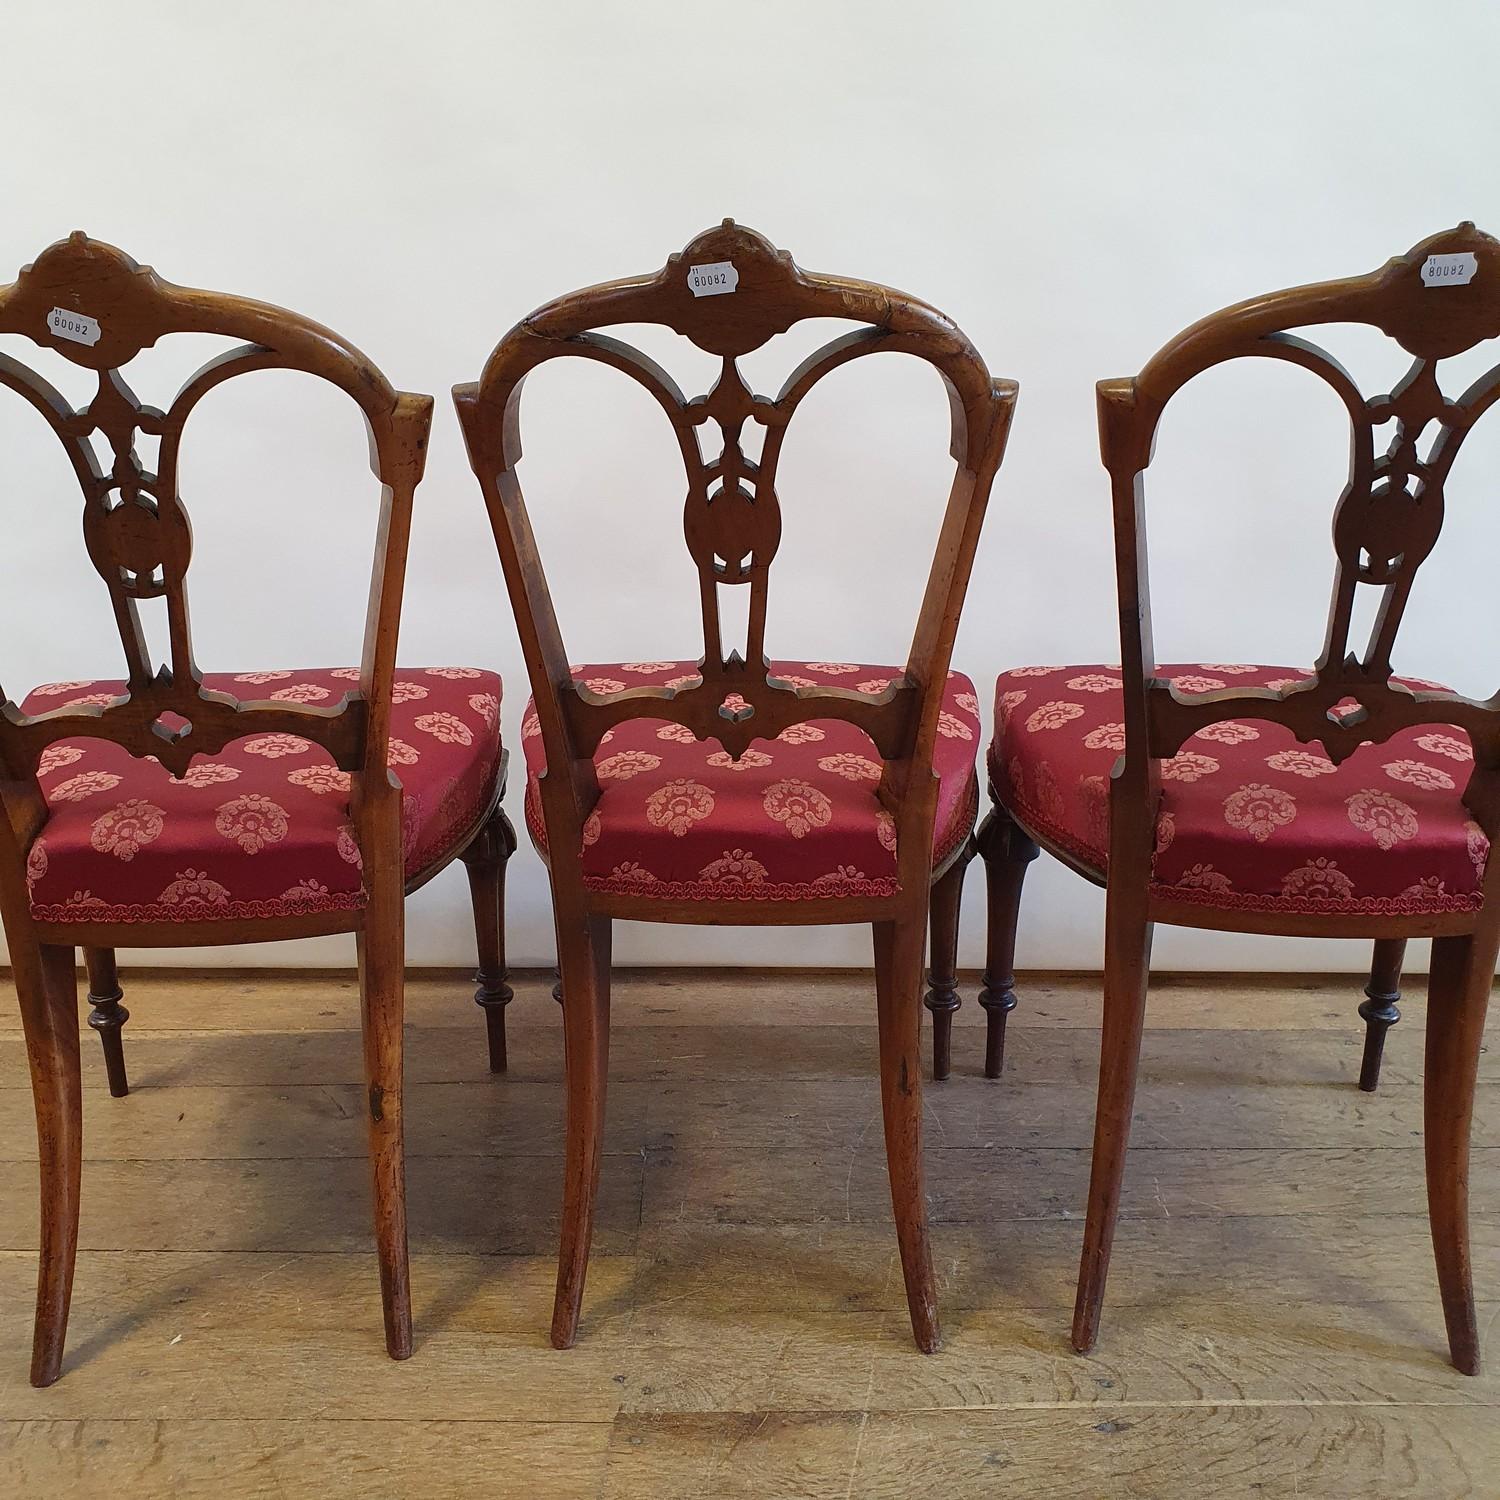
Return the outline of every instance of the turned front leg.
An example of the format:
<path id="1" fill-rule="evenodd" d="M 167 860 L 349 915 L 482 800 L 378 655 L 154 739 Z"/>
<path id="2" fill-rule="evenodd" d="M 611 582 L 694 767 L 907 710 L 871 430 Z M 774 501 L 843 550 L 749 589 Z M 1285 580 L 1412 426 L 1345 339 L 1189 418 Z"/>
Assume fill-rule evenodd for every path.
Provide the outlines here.
<path id="1" fill-rule="evenodd" d="M 84 955 L 89 987 L 88 998 L 92 1008 L 87 1023 L 99 1034 L 104 1052 L 109 1091 L 116 1098 L 128 1096 L 129 1090 L 123 1053 L 122 1026 L 129 1018 L 129 1011 L 122 1005 L 123 993 L 118 980 L 115 950 L 102 948 L 85 948 Z"/>
<path id="2" fill-rule="evenodd" d="M 490 1072 L 506 1072 L 508 1059 L 504 1009 L 514 997 L 506 966 L 504 936 L 504 886 L 507 861 L 516 848 L 516 833 L 502 809 L 497 808 L 461 855 L 470 883 L 478 956 L 475 1001 L 485 1015 Z"/>
<path id="3" fill-rule="evenodd" d="M 925 1006 L 933 1016 L 933 1079 L 939 1081 L 948 1079 L 951 1067 L 951 1032 L 953 1015 L 960 1008 L 961 1000 L 956 987 L 956 969 L 962 887 L 967 867 L 974 851 L 972 841 L 933 885 L 930 894 L 930 958 Z"/>
<path id="4" fill-rule="evenodd" d="M 1037 858 L 1040 849 L 998 803 L 979 829 L 976 842 L 986 870 L 988 908 L 986 965 L 978 1001 L 987 1015 L 985 1077 L 997 1079 L 1003 1070 L 1007 1015 L 1016 1007 L 1014 957 L 1022 889 L 1028 864 Z"/>
<path id="5" fill-rule="evenodd" d="M 1406 939 L 1376 939 L 1374 946 L 1370 979 L 1365 989 L 1366 1000 L 1358 1006 L 1358 1013 L 1367 1024 L 1359 1087 L 1362 1091 L 1373 1092 L 1377 1089 L 1381 1070 L 1386 1032 L 1402 1018 L 1397 1002 L 1401 999 L 1400 982 L 1406 944 Z"/>

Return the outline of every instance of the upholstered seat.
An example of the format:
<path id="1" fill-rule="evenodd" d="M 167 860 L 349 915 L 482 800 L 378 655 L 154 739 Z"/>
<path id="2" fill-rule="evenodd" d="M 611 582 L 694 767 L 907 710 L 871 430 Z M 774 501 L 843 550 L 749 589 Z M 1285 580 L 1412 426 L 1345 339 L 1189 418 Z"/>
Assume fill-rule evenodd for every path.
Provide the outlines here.
<path id="1" fill-rule="evenodd" d="M 672 899 L 800 899 L 894 895 L 898 888 L 894 825 L 874 795 L 882 767 L 870 740 L 850 723 L 830 719 L 792 725 L 773 741 L 757 743 L 736 763 L 714 741 L 700 742 L 683 725 L 635 718 L 606 733 L 594 759 L 602 795 L 583 831 L 583 881 L 590 890 Z M 949 675 L 934 766 L 939 782 L 933 863 L 940 864 L 969 836 L 977 813 L 974 763 L 979 731 L 975 685 L 957 672 Z M 834 686 L 879 692 L 899 673 L 899 668 L 835 663 L 776 662 L 772 674 L 798 685 Z M 575 667 L 575 677 L 599 693 L 696 678 L 692 662 L 636 662 Z M 540 852 L 547 852 L 537 779 L 546 766 L 537 716 L 529 704 L 522 730 L 528 773 L 525 821 Z"/>
<path id="2" fill-rule="evenodd" d="M 358 908 L 363 904 L 359 849 L 350 829 L 349 778 L 320 746 L 293 734 L 260 734 L 231 742 L 216 754 L 196 757 L 185 777 L 177 781 L 156 760 L 135 758 L 122 746 L 105 740 L 69 739 L 47 747 L 38 776 L 50 815 L 31 851 L 28 874 L 33 913 L 39 920 L 132 922 L 228 920 Z M 403 785 L 404 859 L 408 878 L 453 857 L 493 799 L 500 765 L 498 675 L 472 668 L 406 668 L 396 675 L 388 761 Z M 356 668 L 205 675 L 204 687 L 297 704 L 333 706 L 359 681 Z M 55 683 L 35 690 L 22 705 L 28 714 L 109 701 L 125 692 L 121 681 Z"/>
<path id="3" fill-rule="evenodd" d="M 1317 744 L 1300 744 L 1289 731 L 1266 720 L 1211 724 L 1161 765 L 1162 796 L 1156 828 L 1152 894 L 1177 901 L 1269 912 L 1411 914 L 1478 910 L 1488 842 L 1460 799 L 1473 762 L 1469 740 L 1460 730 L 1442 725 L 1417 726 L 1378 744 L 1364 744 L 1336 767 Z M 1108 868 L 1108 784 L 1113 766 L 1125 749 L 1121 678 L 1117 667 L 1081 665 L 1017 668 L 998 677 L 989 768 L 999 798 L 1026 828 L 1101 876 Z M 1223 687 L 1282 686 L 1311 674 L 1283 667 L 1196 664 L 1158 667 L 1182 692 L 1204 692 Z M 1398 678 L 1412 688 L 1434 685 Z"/>

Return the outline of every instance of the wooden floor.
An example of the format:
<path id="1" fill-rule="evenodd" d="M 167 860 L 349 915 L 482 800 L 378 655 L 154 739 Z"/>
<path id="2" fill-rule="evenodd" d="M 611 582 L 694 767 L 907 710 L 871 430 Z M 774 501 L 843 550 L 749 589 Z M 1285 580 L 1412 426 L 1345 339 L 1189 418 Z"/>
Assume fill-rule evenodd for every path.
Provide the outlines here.
<path id="1" fill-rule="evenodd" d="M 883 1165 L 870 979 L 857 975 L 745 977 L 678 972 L 620 975 L 601 1218 L 578 1347 L 562 1354 L 547 1345 L 560 1167 L 560 1029 L 547 975 L 521 976 L 512 1009 L 512 1073 L 485 1074 L 481 1022 L 463 977 L 422 975 L 410 982 L 407 1116 L 417 1353 L 402 1366 L 384 1358 L 363 1156 L 356 990 L 346 977 L 126 975 L 133 1096 L 111 1100 L 94 1038 L 87 1037 L 83 1243 L 63 1379 L 41 1393 L 26 1384 L 36 1229 L 33 1120 L 14 1007 L 0 1012 L 0 1496 L 634 1497 L 1135 1497 L 1500 1495 L 1500 1378 L 1465 1379 L 1448 1367 L 1424 1211 L 1420 1138 L 1420 997 L 1392 1036 L 1381 1093 L 1357 1093 L 1356 983 L 1217 986 L 1163 981 L 1153 989 L 1144 1078 L 1104 1332 L 1096 1358 L 1075 1357 L 1066 1342 L 1086 1180 L 1097 1030 L 1097 980 L 1034 979 L 1022 987 L 1005 1081 L 985 1083 L 972 976 L 955 1038 L 955 1077 L 928 1090 L 928 1168 L 946 1348 L 924 1359 L 910 1342 Z M 1500 1306 L 1500 1053 L 1485 1055 L 1472 1181 L 1482 1327 Z M 1500 1329 L 1489 1327 L 1490 1369 L 1500 1370 Z"/>

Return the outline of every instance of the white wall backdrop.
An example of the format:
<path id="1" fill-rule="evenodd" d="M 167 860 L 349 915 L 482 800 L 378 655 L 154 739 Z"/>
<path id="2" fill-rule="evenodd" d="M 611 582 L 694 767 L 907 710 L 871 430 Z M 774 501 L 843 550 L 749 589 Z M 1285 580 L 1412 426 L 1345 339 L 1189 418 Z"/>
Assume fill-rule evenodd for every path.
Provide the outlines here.
<path id="1" fill-rule="evenodd" d="M 602 278 L 649 271 L 726 214 L 761 230 L 811 268 L 887 281 L 943 307 L 1023 393 L 955 657 L 982 685 L 1006 664 L 1116 659 L 1107 490 L 1095 443 L 1093 381 L 1134 371 L 1177 329 L 1217 306 L 1286 284 L 1367 270 L 1460 218 L 1500 232 L 1499 9 L 1487 0 L 1450 0 L 1430 23 L 1396 0 L 1221 4 L 1062 0 L 1047 6 L 937 0 L 764 0 L 740 7 L 576 0 L 547 3 L 194 3 L 18 3 L 0 39 L 0 281 L 74 227 L 115 243 L 171 280 L 254 295 L 314 315 L 354 340 L 402 387 L 439 395 L 429 474 L 419 493 L 401 654 L 407 663 L 492 665 L 506 673 L 505 736 L 516 747 L 527 689 L 497 563 L 446 391 L 476 374 L 498 335 L 543 299 Z M 1168 415 L 1150 492 L 1160 655 L 1309 663 L 1320 642 L 1331 564 L 1327 527 L 1347 454 L 1339 409 L 1298 371 L 1272 366 L 1205 377 Z M 188 426 L 183 492 L 199 537 L 192 581 L 199 661 L 207 670 L 356 661 L 375 500 L 354 407 L 300 378 L 263 375 L 227 387 Z M 944 404 L 932 378 L 895 361 L 829 382 L 793 427 L 780 482 L 787 532 L 772 593 L 771 649 L 790 656 L 901 660 L 944 490 Z M 629 383 L 586 369 L 529 386 L 528 490 L 575 660 L 697 655 L 693 578 L 680 535 L 681 484 L 666 425 Z M 16 401 L 0 407 L 0 664 L 6 689 L 116 671 L 119 648 L 79 533 L 77 499 L 52 437 Z M 1448 530 L 1414 598 L 1397 667 L 1487 692 L 1494 687 L 1500 431 L 1479 429 L 1450 485 Z M 615 942 L 621 962 L 867 963 L 863 929 L 753 933 L 626 925 Z M 1032 867 L 1019 956 L 1024 965 L 1091 967 L 1100 962 L 1102 897 L 1045 859 Z M 1357 968 L 1361 947 L 1163 931 L 1156 954 L 1163 967 Z M 414 965 L 472 960 L 463 875 L 457 868 L 414 897 L 408 931 Z M 552 959 L 543 867 L 525 845 L 511 864 L 511 961 Z M 195 962 L 344 964 L 352 945 L 333 941 L 180 955 Z M 164 348 L 143 357 L 137 393 L 168 398 L 197 356 Z M 1374 388 L 1400 364 L 1378 340 L 1343 338 L 1337 347 Z M 962 961 L 982 957 L 981 877 L 971 870 Z M 749 363 L 772 392 L 797 352 L 772 346 Z M 687 385 L 707 360 L 684 344 L 674 355 Z"/>

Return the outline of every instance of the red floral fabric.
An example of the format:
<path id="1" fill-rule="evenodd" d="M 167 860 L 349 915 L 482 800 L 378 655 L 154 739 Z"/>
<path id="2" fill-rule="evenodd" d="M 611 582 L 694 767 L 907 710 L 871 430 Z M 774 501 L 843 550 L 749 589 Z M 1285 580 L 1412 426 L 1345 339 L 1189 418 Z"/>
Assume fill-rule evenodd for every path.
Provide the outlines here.
<path id="1" fill-rule="evenodd" d="M 1477 910 L 1489 843 L 1460 800 L 1472 763 L 1471 743 L 1458 727 L 1419 725 L 1359 750 L 1335 767 L 1318 744 L 1301 744 L 1283 727 L 1249 717 L 1208 726 L 1162 764 L 1162 800 L 1156 831 L 1152 890 L 1163 897 L 1218 907 L 1305 913 L 1409 914 Z M 1095 870 L 1108 870 L 1108 778 L 1124 747 L 1121 679 L 1117 667 L 1084 666 L 1015 668 L 997 679 L 990 769 L 999 797 L 1025 824 Z M 1304 670 L 1265 666 L 1197 664 L 1159 667 L 1183 692 L 1205 692 L 1232 685 L 1278 687 L 1310 677 Z M 1407 678 L 1408 688 L 1435 686 Z"/>
<path id="2" fill-rule="evenodd" d="M 359 908 L 363 904 L 361 856 L 350 825 L 349 777 L 318 744 L 291 734 L 257 734 L 232 742 L 216 755 L 196 757 L 182 780 L 176 780 L 154 759 L 135 758 L 113 742 L 84 738 L 59 741 L 44 750 L 37 773 L 50 814 L 30 852 L 28 877 L 33 913 L 39 920 L 128 922 L 229 920 Z M 402 668 L 395 685 L 389 763 L 403 784 L 405 869 L 412 874 L 446 855 L 494 795 L 499 766 L 499 676 L 472 668 Z M 203 684 L 233 693 L 303 704 L 333 704 L 359 680 L 356 668 L 207 674 Z M 22 705 L 28 714 L 108 701 L 124 693 L 123 682 L 59 682 L 36 689 Z"/>
<path id="3" fill-rule="evenodd" d="M 895 825 L 874 794 L 883 766 L 871 741 L 856 727 L 835 719 L 791 725 L 774 740 L 756 742 L 737 763 L 714 741 L 699 741 L 682 725 L 644 718 L 626 722 L 605 734 L 594 760 L 602 794 L 584 829 L 581 854 L 585 884 L 592 890 L 675 900 L 783 900 L 894 895 L 898 891 Z M 939 786 L 933 857 L 943 860 L 969 835 L 977 813 L 978 702 L 971 680 L 950 672 L 935 757 Z M 598 693 L 696 680 L 696 664 L 688 662 L 635 662 L 574 667 L 574 677 Z M 771 671 L 798 686 L 836 686 L 879 693 L 900 673 L 898 668 L 831 662 L 776 662 Z M 525 821 L 540 852 L 548 852 L 536 778 L 545 768 L 545 753 L 533 705 L 528 704 L 522 731 L 528 773 Z"/>

